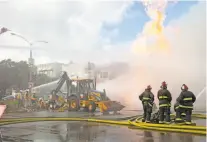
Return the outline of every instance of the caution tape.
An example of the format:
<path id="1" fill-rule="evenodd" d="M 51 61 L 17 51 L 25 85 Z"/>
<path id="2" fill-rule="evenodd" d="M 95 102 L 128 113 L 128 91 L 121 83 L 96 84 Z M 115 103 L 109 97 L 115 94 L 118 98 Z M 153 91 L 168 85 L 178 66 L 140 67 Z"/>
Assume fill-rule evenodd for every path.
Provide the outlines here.
<path id="1" fill-rule="evenodd" d="M 3 125 L 15 124 L 20 123 L 34 122 L 43 121 L 83 121 L 88 122 L 103 123 L 115 125 L 119 125 L 132 126 L 138 129 L 145 129 L 159 131 L 171 132 L 182 133 L 188 133 L 200 135 L 206 135 L 206 127 L 202 126 L 180 126 L 169 124 L 160 124 L 142 123 L 143 122 L 138 123 L 135 121 L 141 118 L 140 116 L 139 118 L 133 117 L 131 118 L 126 121 L 120 120 L 107 120 L 91 118 L 78 118 L 72 117 L 68 118 L 64 117 L 41 117 L 37 118 L 13 118 L 0 120 L 0 126 Z"/>

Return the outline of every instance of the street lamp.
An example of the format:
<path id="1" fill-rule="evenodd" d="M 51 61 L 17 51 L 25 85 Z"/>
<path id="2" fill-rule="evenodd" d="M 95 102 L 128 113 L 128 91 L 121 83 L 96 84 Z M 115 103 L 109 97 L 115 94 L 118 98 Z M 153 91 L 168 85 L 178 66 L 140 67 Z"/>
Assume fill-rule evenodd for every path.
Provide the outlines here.
<path id="1" fill-rule="evenodd" d="M 49 43 L 46 41 L 40 41 L 42 40 L 38 41 L 31 42 L 24 37 L 18 34 L 14 33 L 9 33 L 13 36 L 16 36 L 22 39 L 27 42 L 30 46 L 30 47 L 34 45 L 36 43 Z"/>
<path id="2" fill-rule="evenodd" d="M 0 35 L 9 31 L 12 31 L 8 29 L 9 28 L 3 27 L 0 29 Z"/>
<path id="3" fill-rule="evenodd" d="M 33 86 L 32 77 L 32 71 L 34 63 L 34 61 L 32 57 L 32 46 L 36 43 L 49 43 L 46 41 L 40 41 L 42 40 L 38 41 L 31 42 L 24 37 L 18 34 L 11 32 L 13 33 L 9 33 L 13 36 L 16 36 L 22 39 L 28 43 L 30 47 L 30 57 L 28 62 L 29 62 L 30 71 L 29 74 L 29 84 L 28 82 L 29 87 L 29 91 L 31 94 L 31 90 Z"/>

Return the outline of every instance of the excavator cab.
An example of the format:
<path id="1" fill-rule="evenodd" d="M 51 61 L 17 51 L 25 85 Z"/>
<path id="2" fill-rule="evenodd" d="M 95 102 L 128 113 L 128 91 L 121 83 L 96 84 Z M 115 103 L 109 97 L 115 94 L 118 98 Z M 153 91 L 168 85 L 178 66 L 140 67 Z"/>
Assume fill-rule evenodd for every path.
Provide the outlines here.
<path id="1" fill-rule="evenodd" d="M 110 99 L 106 96 L 105 88 L 103 91 L 100 91 L 96 90 L 96 82 L 94 78 L 94 80 L 92 79 L 72 79 L 72 83 L 71 83 L 73 87 L 72 86 L 71 93 L 71 94 L 75 94 L 79 96 L 81 100 L 99 101 L 106 101 Z"/>

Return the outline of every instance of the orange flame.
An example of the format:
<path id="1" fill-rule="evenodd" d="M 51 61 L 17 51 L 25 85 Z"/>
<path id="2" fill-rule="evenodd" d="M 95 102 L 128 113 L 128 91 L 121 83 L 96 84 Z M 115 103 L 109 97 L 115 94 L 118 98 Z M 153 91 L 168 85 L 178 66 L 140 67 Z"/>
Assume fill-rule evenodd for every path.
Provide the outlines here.
<path id="1" fill-rule="evenodd" d="M 146 53 L 153 52 L 159 53 L 163 51 L 169 51 L 169 47 L 170 47 L 169 43 L 163 32 L 164 26 L 163 28 L 164 16 L 164 12 L 162 12 L 159 10 L 155 8 L 151 8 L 147 3 L 146 1 L 143 1 L 144 4 L 147 8 L 147 13 L 151 19 L 151 21 L 147 22 L 144 27 L 141 37 L 137 37 L 139 38 L 134 42 L 133 47 L 132 49 L 134 53 L 142 53 L 143 51 Z M 152 39 L 155 41 L 153 43 L 149 43 L 149 40 Z"/>

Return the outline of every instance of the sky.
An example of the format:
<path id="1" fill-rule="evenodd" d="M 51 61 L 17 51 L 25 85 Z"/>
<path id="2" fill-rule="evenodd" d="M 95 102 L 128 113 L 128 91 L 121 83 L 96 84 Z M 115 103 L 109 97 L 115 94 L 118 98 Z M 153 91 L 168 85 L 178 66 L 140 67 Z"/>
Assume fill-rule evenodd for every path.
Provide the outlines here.
<path id="1" fill-rule="evenodd" d="M 71 60 L 77 61 L 77 62 L 86 60 L 106 62 L 111 62 L 111 60 L 124 60 L 122 55 L 130 51 L 131 43 L 135 40 L 137 35 L 142 32 L 143 27 L 146 22 L 150 20 L 150 19 L 146 13 L 145 8 L 140 1 L 138 2 L 128 0 L 126 1 L 104 1 L 100 2 L 88 1 L 88 2 L 61 0 L 35 0 L 37 1 L 29 0 L 0 0 L 0 26 L 9 28 L 14 32 L 21 35 L 31 42 L 40 40 L 47 41 L 49 44 L 39 43 L 34 44 L 33 49 L 34 49 L 33 54 L 37 64 L 43 63 L 54 62 L 54 61 L 67 63 Z M 27 60 L 29 53 L 28 49 L 29 49 L 28 43 L 18 37 L 12 36 L 8 33 L 0 35 L 0 60 L 7 58 L 11 58 L 14 60 Z M 167 16 L 164 25 L 168 25 L 170 21 L 174 20 L 186 14 L 192 6 L 196 5 L 198 2 L 187 2 L 182 1 L 178 2 L 171 2 L 166 9 Z"/>
<path id="2" fill-rule="evenodd" d="M 164 79 L 169 85 L 169 89 L 173 95 L 173 101 L 179 95 L 181 85 L 184 83 L 197 95 L 206 85 L 206 1 L 176 1 L 170 2 L 153 0 L 143 4 L 139 1 L 133 1 L 129 0 L 123 1 L 88 1 L 50 0 L 0 0 L 0 26 L 6 27 L 10 29 L 15 33 L 21 35 L 31 42 L 40 40 L 49 42 L 47 44 L 43 43 L 35 43 L 32 47 L 36 64 L 52 62 L 60 62 L 67 63 L 72 60 L 75 62 L 81 62 L 90 61 L 96 63 L 108 63 L 118 61 L 124 61 L 131 65 L 130 71 L 116 79 L 100 85 L 99 88 L 105 88 L 112 99 L 118 99 L 125 104 L 137 107 L 141 107 L 141 103 L 137 104 L 137 95 L 143 91 L 147 85 L 152 85 L 154 95 L 159 88 L 161 83 Z M 7 58 L 14 60 L 27 60 L 29 53 L 29 48 L 28 43 L 16 36 L 12 36 L 9 32 L 0 35 L 0 60 Z M 206 96 L 202 94 L 197 104 L 205 107 Z"/>

